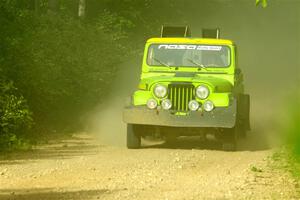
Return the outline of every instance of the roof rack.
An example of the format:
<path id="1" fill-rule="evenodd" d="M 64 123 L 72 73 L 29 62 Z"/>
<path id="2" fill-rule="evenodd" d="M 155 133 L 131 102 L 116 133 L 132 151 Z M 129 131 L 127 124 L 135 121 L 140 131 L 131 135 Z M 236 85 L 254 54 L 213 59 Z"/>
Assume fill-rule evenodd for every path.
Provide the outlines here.
<path id="1" fill-rule="evenodd" d="M 191 31 L 189 26 L 167 26 L 163 25 L 161 29 L 161 37 L 191 37 Z"/>

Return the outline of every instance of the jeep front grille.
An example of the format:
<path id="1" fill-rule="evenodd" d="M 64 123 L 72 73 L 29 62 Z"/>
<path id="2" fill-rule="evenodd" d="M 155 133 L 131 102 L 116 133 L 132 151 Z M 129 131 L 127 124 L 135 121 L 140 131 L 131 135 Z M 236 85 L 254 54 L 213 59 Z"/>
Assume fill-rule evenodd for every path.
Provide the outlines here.
<path id="1" fill-rule="evenodd" d="M 175 84 L 169 84 L 168 89 L 169 90 L 168 94 L 168 98 L 171 100 L 172 104 L 172 110 L 181 111 L 188 111 L 188 104 L 190 100 L 194 99 L 194 87 L 192 84 L 184 83 L 177 83 Z"/>

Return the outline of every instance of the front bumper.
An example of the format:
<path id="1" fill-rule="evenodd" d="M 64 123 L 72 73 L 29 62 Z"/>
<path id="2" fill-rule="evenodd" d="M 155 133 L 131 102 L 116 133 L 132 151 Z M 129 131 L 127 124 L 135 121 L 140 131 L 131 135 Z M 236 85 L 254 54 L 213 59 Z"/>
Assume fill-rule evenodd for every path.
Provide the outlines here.
<path id="1" fill-rule="evenodd" d="M 123 112 L 123 121 L 126 123 L 131 124 L 154 125 L 159 126 L 182 127 L 204 127 L 227 128 L 231 128 L 235 126 L 236 118 L 236 100 L 233 100 L 228 107 L 216 107 L 213 111 L 209 112 L 202 111 L 202 112 L 198 111 L 194 112 L 189 112 L 183 115 L 172 114 L 172 111 L 160 110 L 150 110 L 144 106 L 126 107 Z"/>

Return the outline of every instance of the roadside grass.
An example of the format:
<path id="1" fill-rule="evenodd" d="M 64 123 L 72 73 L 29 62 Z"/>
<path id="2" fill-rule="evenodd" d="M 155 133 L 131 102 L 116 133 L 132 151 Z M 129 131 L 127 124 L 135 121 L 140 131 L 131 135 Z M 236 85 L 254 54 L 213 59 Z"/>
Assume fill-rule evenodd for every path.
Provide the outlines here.
<path id="1" fill-rule="evenodd" d="M 32 150 L 36 148 L 36 146 L 41 145 L 56 143 L 63 140 L 67 140 L 72 138 L 77 132 L 46 132 L 42 134 L 38 134 L 27 135 L 26 138 L 18 138 L 14 135 L 6 141 L 10 141 L 7 143 L 5 148 L 0 148 L 0 153 L 21 152 L 31 151 Z"/>
<path id="2" fill-rule="evenodd" d="M 272 157 L 272 160 L 278 162 L 280 167 L 286 168 L 296 179 L 300 181 L 300 92 L 296 91 L 293 96 L 292 94 L 285 103 L 286 107 L 283 108 L 283 112 L 281 116 L 281 126 L 280 130 L 282 138 L 283 144 L 280 150 L 275 152 Z"/>
<path id="3" fill-rule="evenodd" d="M 299 157 L 295 158 L 294 156 L 289 156 L 287 160 L 288 166 L 289 166 L 289 170 L 295 178 L 300 181 L 300 161 Z"/>
<path id="4" fill-rule="evenodd" d="M 295 181 L 295 188 L 298 190 L 300 195 L 300 93 L 297 95 L 291 96 L 294 98 L 289 98 L 289 100 L 285 102 L 286 107 L 283 108 L 283 111 L 280 117 L 279 125 L 280 123 L 279 129 L 282 141 L 281 145 L 269 158 L 268 160 L 270 168 L 282 170 L 290 173 Z M 250 170 L 255 171 L 255 168 Z"/>
<path id="5" fill-rule="evenodd" d="M 300 92 L 298 95 L 290 105 L 289 112 L 290 113 L 285 124 L 285 126 L 283 126 L 283 133 L 286 134 L 285 144 L 287 149 L 287 153 L 286 158 L 288 165 L 290 166 L 291 172 L 299 181 L 300 179 Z"/>
<path id="6" fill-rule="evenodd" d="M 295 188 L 300 198 L 300 161 L 299 157 L 295 157 L 295 155 L 291 153 L 290 149 L 286 147 L 281 147 L 281 148 L 277 150 L 269 157 L 268 162 L 268 166 L 272 169 L 277 171 L 278 170 L 282 171 L 287 172 L 290 174 L 294 184 L 294 188 Z"/>
<path id="7" fill-rule="evenodd" d="M 29 140 L 25 139 L 19 139 L 15 137 L 11 137 L 9 141 L 6 140 L 5 148 L 1 147 L 0 150 L 0 152 L 10 152 L 21 151 L 25 151 L 32 150 L 33 145 L 32 144 Z"/>

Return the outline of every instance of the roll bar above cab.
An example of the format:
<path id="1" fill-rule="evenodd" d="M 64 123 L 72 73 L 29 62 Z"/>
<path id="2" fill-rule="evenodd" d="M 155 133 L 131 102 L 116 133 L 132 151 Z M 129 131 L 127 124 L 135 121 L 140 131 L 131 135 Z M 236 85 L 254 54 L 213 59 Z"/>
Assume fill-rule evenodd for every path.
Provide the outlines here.
<path id="1" fill-rule="evenodd" d="M 163 25 L 161 29 L 161 37 L 191 37 L 191 31 L 189 27 L 190 26 L 165 26 Z"/>

